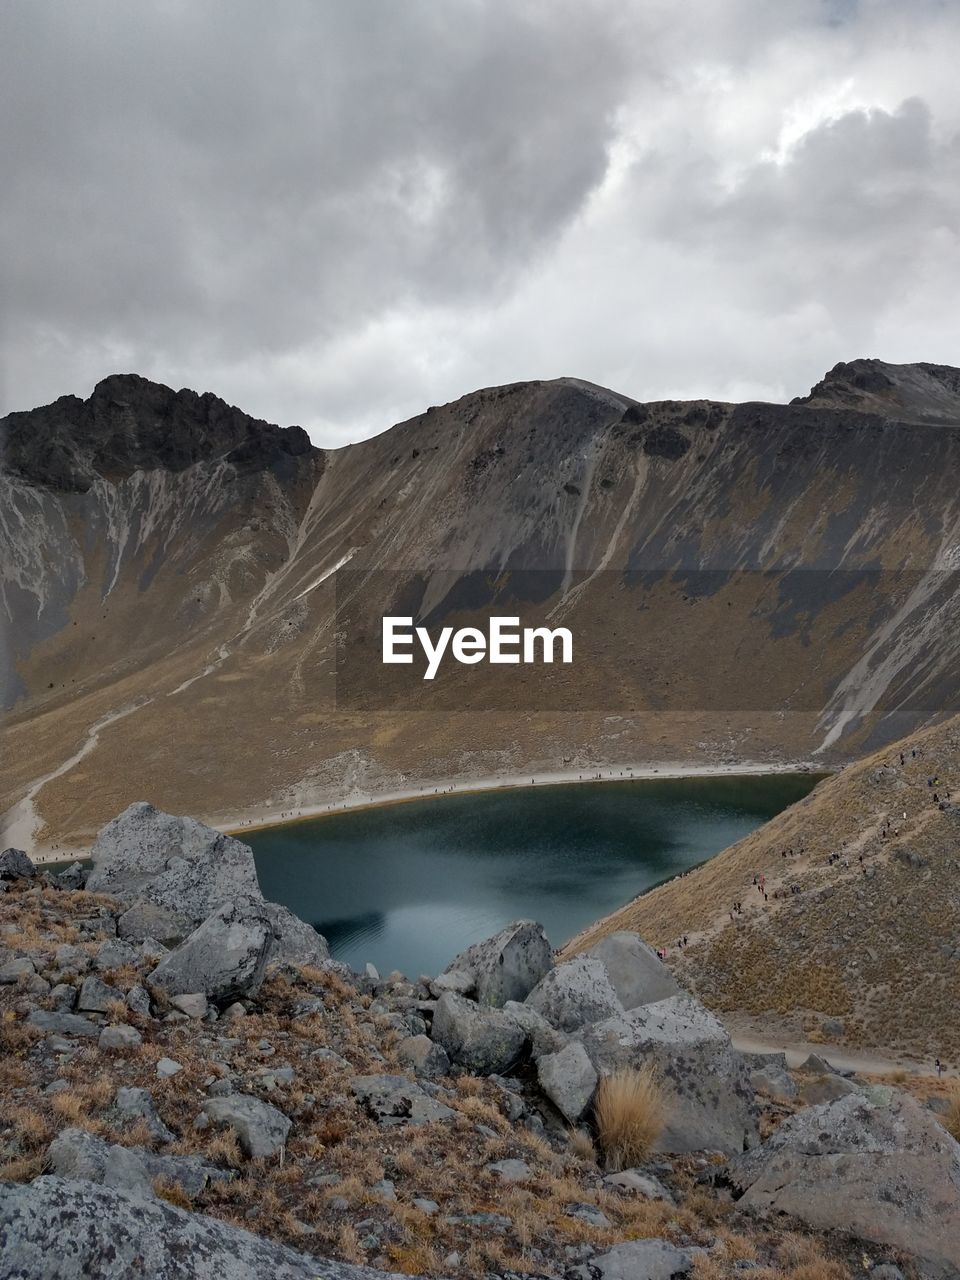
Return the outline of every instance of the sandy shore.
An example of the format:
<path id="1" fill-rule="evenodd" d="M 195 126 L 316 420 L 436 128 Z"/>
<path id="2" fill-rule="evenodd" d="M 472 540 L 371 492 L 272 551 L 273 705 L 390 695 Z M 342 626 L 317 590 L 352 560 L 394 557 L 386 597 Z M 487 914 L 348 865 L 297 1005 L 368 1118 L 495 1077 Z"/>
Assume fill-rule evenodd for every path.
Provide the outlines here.
<path id="1" fill-rule="evenodd" d="M 823 766 L 806 761 L 771 763 L 750 761 L 720 765 L 683 762 L 635 765 L 586 772 L 574 770 L 461 779 L 444 778 L 401 790 L 367 793 L 358 791 L 339 799 L 282 809 L 275 806 L 259 806 L 242 814 L 193 815 L 214 828 L 238 837 L 254 831 L 315 819 L 337 813 L 429 799 L 452 794 L 467 794 L 536 787 L 642 780 L 745 776 L 752 777 L 804 772 L 825 772 Z M 30 854 L 36 865 L 89 858 L 89 848 L 37 846 Z"/>

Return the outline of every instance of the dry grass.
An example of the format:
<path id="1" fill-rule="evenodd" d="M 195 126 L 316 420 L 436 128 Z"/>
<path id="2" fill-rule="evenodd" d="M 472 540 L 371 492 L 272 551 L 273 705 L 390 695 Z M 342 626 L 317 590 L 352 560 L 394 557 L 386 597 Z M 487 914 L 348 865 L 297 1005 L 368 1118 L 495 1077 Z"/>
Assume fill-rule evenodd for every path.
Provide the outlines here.
<path id="1" fill-rule="evenodd" d="M 654 1072 L 648 1068 L 627 1068 L 604 1078 L 600 1083 L 595 1104 L 595 1119 L 599 1143 L 607 1168 L 621 1170 L 639 1164 L 646 1158 L 662 1131 L 665 1123 L 666 1103 L 663 1089 Z"/>

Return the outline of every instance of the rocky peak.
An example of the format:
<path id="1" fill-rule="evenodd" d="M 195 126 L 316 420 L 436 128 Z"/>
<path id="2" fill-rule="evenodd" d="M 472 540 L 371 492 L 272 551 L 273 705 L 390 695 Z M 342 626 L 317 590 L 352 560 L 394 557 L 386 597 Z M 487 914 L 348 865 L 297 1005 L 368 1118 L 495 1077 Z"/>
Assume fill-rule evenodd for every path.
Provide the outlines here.
<path id="1" fill-rule="evenodd" d="M 820 408 L 850 408 L 908 422 L 936 424 L 960 424 L 960 368 L 929 363 L 891 364 L 873 357 L 838 363 L 806 396 L 796 398 L 790 403 Z"/>
<path id="2" fill-rule="evenodd" d="M 0 421 L 0 436 L 6 468 L 33 484 L 68 492 L 86 492 L 99 475 L 120 480 L 136 470 L 180 471 L 199 462 L 222 459 L 244 473 L 290 464 L 290 460 L 321 453 L 312 446 L 307 433 L 299 426 L 283 428 L 251 417 L 211 393 L 199 394 L 187 388 L 177 391 L 134 374 L 116 374 L 99 381 L 87 401 L 68 395 L 35 410 L 10 414 Z"/>

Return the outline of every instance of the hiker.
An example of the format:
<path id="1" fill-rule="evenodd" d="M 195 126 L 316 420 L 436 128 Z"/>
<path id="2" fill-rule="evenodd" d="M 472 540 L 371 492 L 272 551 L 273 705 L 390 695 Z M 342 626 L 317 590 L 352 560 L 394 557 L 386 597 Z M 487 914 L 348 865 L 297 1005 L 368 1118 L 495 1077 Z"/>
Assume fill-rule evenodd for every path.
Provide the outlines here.
<path id="1" fill-rule="evenodd" d="M 935 1067 L 938 1078 L 942 1076 L 943 1067 L 941 1061 L 938 1056 L 935 1060 Z"/>

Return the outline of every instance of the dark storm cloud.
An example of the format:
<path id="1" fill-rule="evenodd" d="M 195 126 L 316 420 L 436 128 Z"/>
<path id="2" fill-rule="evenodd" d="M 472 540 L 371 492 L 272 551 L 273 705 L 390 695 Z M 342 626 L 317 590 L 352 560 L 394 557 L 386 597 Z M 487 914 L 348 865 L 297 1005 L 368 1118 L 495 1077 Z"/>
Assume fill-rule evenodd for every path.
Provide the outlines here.
<path id="1" fill-rule="evenodd" d="M 97 379 L 120 368 L 215 392 L 266 418 L 306 424 L 323 442 L 340 444 L 476 387 L 521 378 L 575 374 L 639 396 L 794 396 L 837 360 L 865 354 L 960 363 L 960 326 L 954 301 L 960 281 L 960 106 L 953 55 L 960 36 L 960 11 L 937 0 L 789 0 L 758 6 L 754 0 L 362 0 L 285 0 L 285 4 L 8 0 L 0 9 L 0 107 L 4 111 L 2 237 L 3 408 L 22 408 L 67 391 L 86 394 Z"/>

